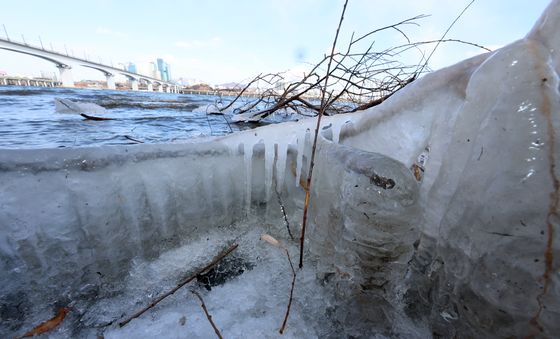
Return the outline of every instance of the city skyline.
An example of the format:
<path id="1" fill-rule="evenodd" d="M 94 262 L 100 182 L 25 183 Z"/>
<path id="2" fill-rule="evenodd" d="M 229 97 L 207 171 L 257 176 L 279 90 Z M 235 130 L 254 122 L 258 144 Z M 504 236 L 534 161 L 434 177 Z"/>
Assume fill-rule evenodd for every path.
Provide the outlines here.
<path id="1" fill-rule="evenodd" d="M 158 91 L 175 91 L 176 87 L 170 82 L 169 65 L 162 59 L 158 57 L 157 62 L 149 62 L 146 67 L 144 63 L 137 69 L 136 65 L 130 62 L 126 64 L 120 63 L 115 67 L 112 62 L 109 66 L 100 59 L 99 61 L 88 59 L 87 55 L 82 58 L 77 57 L 72 53 L 55 51 L 51 46 L 51 49 L 45 48 L 42 42 L 40 46 L 31 45 L 25 41 L 21 42 L 14 41 L 8 37 L 0 40 L 0 48 L 27 56 L 35 57 L 53 63 L 58 70 L 59 74 L 46 75 L 42 70 L 40 77 L 32 76 L 15 76 L 4 71 L 0 71 L 2 78 L 0 84 L 4 84 L 8 81 L 19 85 L 21 80 L 25 84 L 30 85 L 30 78 L 37 85 L 39 80 L 43 85 L 50 81 L 55 81 L 66 87 L 97 87 L 102 86 L 109 89 L 124 88 L 130 88 L 138 91 L 140 80 L 146 81 L 148 90 L 152 88 L 153 84 L 158 85 Z M 85 67 L 101 72 L 105 77 L 105 81 L 83 79 L 76 81 L 73 75 L 74 70 L 80 67 Z M 118 81 L 117 77 L 126 77 L 126 81 Z M 11 79 L 6 79 L 7 75 Z M 138 73 L 138 69 L 142 70 Z"/>
<path id="2" fill-rule="evenodd" d="M 262 72 L 278 72 L 290 70 L 294 74 L 302 74 L 310 63 L 316 62 L 328 51 L 333 38 L 343 2 L 339 1 L 327 4 L 316 0 L 263 2 L 215 2 L 202 4 L 191 1 L 178 3 L 165 1 L 155 8 L 145 1 L 139 1 L 132 6 L 109 0 L 105 0 L 77 7 L 68 0 L 34 4 L 34 11 L 28 11 L 24 4 L 13 3 L 3 8 L 4 16 L 0 19 L 11 39 L 29 43 L 68 52 L 79 57 L 84 56 L 110 65 L 153 62 L 157 65 L 159 59 L 165 62 L 167 70 L 174 69 L 170 77 L 196 79 L 212 84 L 234 81 L 241 82 Z M 349 2 L 339 44 L 344 47 L 353 31 L 359 35 L 380 27 L 420 14 L 433 14 L 419 21 L 420 27 L 406 27 L 406 33 L 415 41 L 438 39 L 453 20 L 469 2 L 449 1 L 443 6 L 435 0 L 418 3 L 406 0 L 393 3 L 390 8 L 381 7 L 371 1 L 358 0 Z M 446 37 L 474 42 L 494 49 L 524 36 L 550 1 L 541 0 L 528 4 L 520 0 L 510 2 L 505 6 L 497 0 L 474 2 Z M 0 70 L 15 74 L 38 76 L 55 72 L 56 68 L 46 61 L 0 49 Z M 437 69 L 482 52 L 475 47 L 458 45 L 440 46 L 431 60 L 431 68 Z M 376 42 L 381 47 L 401 42 L 402 36 L 395 32 L 382 37 Z M 75 69 L 76 78 L 103 79 L 103 75 L 95 70 Z M 57 11 L 64 7 L 64 16 Z M 4 37 L 6 32 L 0 30 L 0 36 Z"/>

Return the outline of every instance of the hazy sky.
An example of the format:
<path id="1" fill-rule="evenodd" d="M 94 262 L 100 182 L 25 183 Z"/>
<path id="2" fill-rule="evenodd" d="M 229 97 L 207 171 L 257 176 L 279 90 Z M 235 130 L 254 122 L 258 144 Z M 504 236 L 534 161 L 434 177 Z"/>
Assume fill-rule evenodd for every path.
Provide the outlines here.
<path id="1" fill-rule="evenodd" d="M 330 49 L 343 4 L 343 0 L 228 0 L 126 1 L 116 0 L 64 1 L 60 0 L 40 1 L 26 1 L 0 0 L 0 24 L 4 24 L 11 39 L 21 41 L 23 35 L 27 43 L 39 45 L 39 35 L 45 47 L 68 52 L 80 57 L 87 55 L 89 59 L 109 64 L 153 61 L 160 56 L 170 64 L 172 78 L 180 77 L 202 79 L 212 84 L 243 80 L 262 72 L 276 72 L 290 69 L 303 70 L 306 63 L 317 61 Z M 413 41 L 438 39 L 470 0 L 350 0 L 343 25 L 340 46 L 344 47 L 352 31 L 359 35 L 419 14 L 428 14 L 432 16 L 418 21 L 420 27 L 412 26 L 404 28 Z M 477 0 L 448 34 L 448 38 L 461 39 L 496 48 L 520 38 L 525 35 L 548 4 L 549 0 Z M 39 76 L 41 71 L 49 73 L 58 72 L 54 65 L 41 59 L 0 49 L 0 69 L 12 74 Z M 430 66 L 437 69 L 482 52 L 474 47 L 447 44 L 437 49 Z M 395 31 L 376 37 L 376 45 L 380 48 L 402 43 L 404 38 Z M 74 70 L 74 79 L 105 79 L 100 72 L 81 67 Z M 4 29 L 0 25 L 0 36 L 5 37 Z"/>

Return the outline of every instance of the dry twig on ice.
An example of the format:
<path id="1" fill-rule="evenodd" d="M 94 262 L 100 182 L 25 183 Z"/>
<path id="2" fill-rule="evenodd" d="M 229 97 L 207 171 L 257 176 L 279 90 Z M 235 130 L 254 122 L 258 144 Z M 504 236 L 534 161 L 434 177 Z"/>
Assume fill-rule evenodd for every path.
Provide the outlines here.
<path id="1" fill-rule="evenodd" d="M 125 320 L 119 323 L 119 326 L 122 327 L 129 323 L 132 320 L 140 316 L 145 312 L 156 305 L 168 296 L 173 294 L 182 287 L 193 280 L 199 275 L 204 273 L 210 269 L 217 264 L 228 255 L 236 249 L 239 245 L 235 244 L 225 251 L 215 257 L 215 259 L 203 268 L 199 270 L 188 278 L 183 281 L 177 285 L 171 290 L 163 294 L 150 303 L 150 304 Z"/>

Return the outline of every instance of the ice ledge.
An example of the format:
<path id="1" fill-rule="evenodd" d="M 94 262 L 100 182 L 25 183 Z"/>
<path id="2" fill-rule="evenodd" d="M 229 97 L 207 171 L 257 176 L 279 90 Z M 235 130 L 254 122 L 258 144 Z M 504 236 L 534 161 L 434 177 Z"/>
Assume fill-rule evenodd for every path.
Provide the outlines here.
<path id="1" fill-rule="evenodd" d="M 317 273 L 332 277 L 344 297 L 360 295 L 358 304 L 341 304 L 341 309 L 360 311 L 359 306 L 376 314 L 393 314 L 396 318 L 375 318 L 362 323 L 347 318 L 348 325 L 367 331 L 388 326 L 398 333 L 398 319 L 403 314 L 443 337 L 500 337 L 534 335 L 551 336 L 560 333 L 560 289 L 559 173 L 558 158 L 560 125 L 559 62 L 560 1 L 555 0 L 527 37 L 494 52 L 470 59 L 417 80 L 379 106 L 368 111 L 325 119 L 315 180 L 312 234 L 309 247 L 320 263 Z M 299 183 L 308 165 L 313 120 L 261 128 L 199 144 L 32 151 L 0 151 L 0 250 L 3 296 L 25 290 L 39 297 L 52 297 L 52 290 L 76 291 L 93 280 L 99 267 L 118 280 L 133 257 L 149 258 L 216 225 L 232 223 L 272 205 L 274 189 L 278 189 L 286 205 L 296 212 L 301 208 L 302 192 Z M 395 194 L 388 179 L 393 180 L 402 194 Z M 357 158 L 352 164 L 344 159 Z"/>

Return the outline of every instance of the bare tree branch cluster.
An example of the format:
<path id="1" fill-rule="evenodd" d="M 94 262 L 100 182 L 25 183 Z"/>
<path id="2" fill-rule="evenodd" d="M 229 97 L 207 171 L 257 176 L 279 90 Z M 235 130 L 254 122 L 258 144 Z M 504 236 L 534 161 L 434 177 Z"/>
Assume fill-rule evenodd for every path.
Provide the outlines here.
<path id="1" fill-rule="evenodd" d="M 445 34 L 441 39 L 428 41 L 412 42 L 405 31 L 407 26 L 419 26 L 418 21 L 427 17 L 426 15 L 420 15 L 377 29 L 358 37 L 352 35 L 348 44 L 344 50 L 325 55 L 299 80 L 291 82 L 287 81 L 285 73 L 260 74 L 247 83 L 243 88 L 239 88 L 236 96 L 226 104 L 216 103 L 212 112 L 220 114 L 236 106 L 232 120 L 236 122 L 256 122 L 276 112 L 296 113 L 303 116 L 316 116 L 323 106 L 325 115 L 354 112 L 378 105 L 390 96 L 429 70 L 427 66 L 432 53 L 427 58 L 420 47 L 424 45 L 435 45 L 436 47 L 442 43 L 455 43 L 464 44 L 487 50 L 488 49 L 480 45 L 456 39 L 445 39 Z M 394 30 L 405 39 L 406 43 L 388 48 L 381 51 L 375 51 L 376 43 L 374 39 L 379 33 Z M 406 57 L 411 60 L 411 51 L 418 62 L 409 65 L 402 60 Z M 252 98 L 246 95 L 256 93 Z M 326 87 L 325 79 L 330 79 Z"/>

